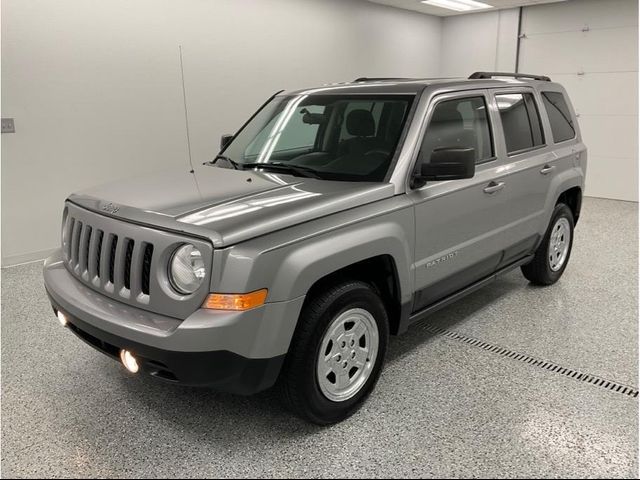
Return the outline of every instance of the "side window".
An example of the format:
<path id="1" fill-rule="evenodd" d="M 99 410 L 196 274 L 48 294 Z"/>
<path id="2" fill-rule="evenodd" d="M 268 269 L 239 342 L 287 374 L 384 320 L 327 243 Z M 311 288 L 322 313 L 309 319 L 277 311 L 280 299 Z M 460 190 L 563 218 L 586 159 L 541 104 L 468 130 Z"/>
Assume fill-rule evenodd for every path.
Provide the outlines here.
<path id="1" fill-rule="evenodd" d="M 490 127 L 484 97 L 477 96 L 448 100 L 437 103 L 422 141 L 421 154 L 426 161 L 431 158 L 433 151 L 438 148 L 457 147 L 467 147 L 475 150 L 476 163 L 481 163 L 490 159 L 494 156 Z"/>
<path id="2" fill-rule="evenodd" d="M 533 95 L 529 93 L 517 93 L 515 94 L 496 94 L 497 105 L 499 110 L 507 148 L 507 153 L 512 154 L 521 151 L 544 145 L 544 136 L 540 116 Z"/>
<path id="3" fill-rule="evenodd" d="M 557 143 L 575 138 L 575 130 L 572 117 L 566 102 L 562 93 L 556 92 L 542 92 L 542 98 L 551 126 L 554 142 Z"/>

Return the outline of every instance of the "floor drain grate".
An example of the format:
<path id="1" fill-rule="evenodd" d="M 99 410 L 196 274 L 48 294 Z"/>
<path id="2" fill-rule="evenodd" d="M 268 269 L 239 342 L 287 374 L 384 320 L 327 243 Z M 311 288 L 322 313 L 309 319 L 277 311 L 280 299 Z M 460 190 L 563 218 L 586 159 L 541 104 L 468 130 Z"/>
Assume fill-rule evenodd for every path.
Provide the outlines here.
<path id="1" fill-rule="evenodd" d="M 635 398 L 638 398 L 638 389 L 618 382 L 607 380 L 597 376 L 585 373 L 569 368 L 563 367 L 552 362 L 540 359 L 502 347 L 484 342 L 461 334 L 456 332 L 440 328 L 429 324 L 424 324 L 422 329 L 434 334 L 447 337 L 485 350 L 502 356 L 508 358 L 516 360 L 587 383 Z"/>

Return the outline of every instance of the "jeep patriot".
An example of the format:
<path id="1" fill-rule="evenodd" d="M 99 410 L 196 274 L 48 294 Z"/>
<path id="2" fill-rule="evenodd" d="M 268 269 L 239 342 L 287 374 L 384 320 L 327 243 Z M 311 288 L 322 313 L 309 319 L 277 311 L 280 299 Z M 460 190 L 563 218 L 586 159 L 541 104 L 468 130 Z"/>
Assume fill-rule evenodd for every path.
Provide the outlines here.
<path id="1" fill-rule="evenodd" d="M 277 385 L 287 406 L 305 419 L 322 425 L 337 422 L 352 414 L 373 390 L 382 368 L 390 335 L 402 334 L 413 323 L 519 266 L 528 282 L 548 286 L 559 280 L 568 264 L 584 186 L 587 156 L 574 111 L 563 87 L 544 76 L 479 71 L 467 79 L 359 79 L 354 82 L 275 94 L 233 135 L 223 135 L 219 155 L 198 167 L 128 179 L 69 195 L 63 210 L 61 248 L 44 263 L 44 283 L 55 313 L 63 325 L 94 348 L 122 362 L 130 373 L 143 372 L 162 380 L 241 394 L 251 394 Z"/>

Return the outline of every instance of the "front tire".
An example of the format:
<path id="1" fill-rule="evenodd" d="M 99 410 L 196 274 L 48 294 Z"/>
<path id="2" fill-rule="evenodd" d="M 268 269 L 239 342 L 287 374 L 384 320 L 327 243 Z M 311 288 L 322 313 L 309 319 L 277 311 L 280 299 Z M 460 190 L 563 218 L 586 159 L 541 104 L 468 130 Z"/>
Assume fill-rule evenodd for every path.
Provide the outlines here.
<path id="1" fill-rule="evenodd" d="M 537 285 L 551 285 L 559 280 L 567 266 L 571 252 L 574 234 L 574 220 L 572 212 L 567 205 L 560 203 L 555 208 L 549 226 L 541 243 L 536 251 L 534 258 L 530 263 L 521 267 L 523 275 L 531 282 Z"/>
<path id="2" fill-rule="evenodd" d="M 311 298 L 305 303 L 279 381 L 284 402 L 291 410 L 303 418 L 319 425 L 326 425 L 338 422 L 353 414 L 372 391 L 381 372 L 389 336 L 388 318 L 384 304 L 372 287 L 366 283 L 353 280 L 338 284 Z"/>

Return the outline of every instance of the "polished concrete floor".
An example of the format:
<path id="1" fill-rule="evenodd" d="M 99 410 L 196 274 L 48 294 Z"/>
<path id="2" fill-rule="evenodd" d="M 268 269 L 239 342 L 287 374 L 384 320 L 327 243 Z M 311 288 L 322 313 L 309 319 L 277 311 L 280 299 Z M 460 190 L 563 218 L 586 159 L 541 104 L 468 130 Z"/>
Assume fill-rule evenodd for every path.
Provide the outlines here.
<path id="1" fill-rule="evenodd" d="M 462 341 L 471 338 L 636 388 L 638 384 L 638 286 L 637 204 L 586 198 L 569 267 L 561 281 L 550 289 L 529 286 L 518 270 L 412 328 L 406 335 L 392 340 L 385 371 L 370 401 L 351 419 L 329 428 L 314 427 L 288 415 L 271 391 L 248 398 L 162 384 L 145 377 L 131 377 L 118 364 L 91 349 L 58 325 L 43 291 L 40 263 L 2 270 L 2 474 L 6 477 L 165 477 L 169 476 L 298 477 L 638 477 L 638 398 L 571 378 Z M 434 326 L 460 336 L 434 333 Z"/>

